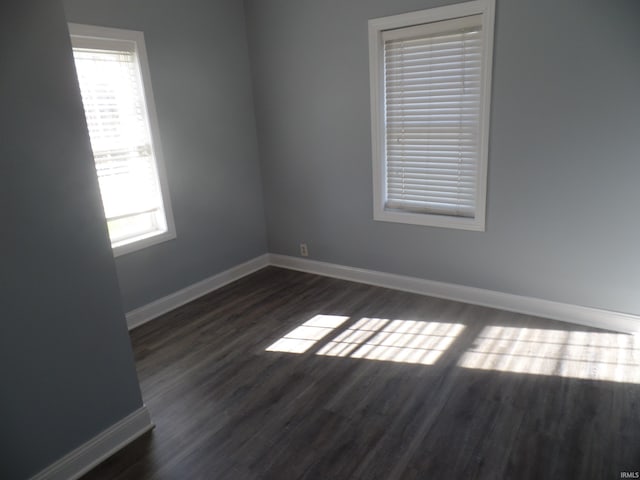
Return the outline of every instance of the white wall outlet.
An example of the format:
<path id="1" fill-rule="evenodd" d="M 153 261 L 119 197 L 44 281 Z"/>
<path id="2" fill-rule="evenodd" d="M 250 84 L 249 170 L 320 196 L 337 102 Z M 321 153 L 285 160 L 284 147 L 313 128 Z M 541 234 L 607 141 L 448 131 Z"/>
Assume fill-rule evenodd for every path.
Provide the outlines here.
<path id="1" fill-rule="evenodd" d="M 300 246 L 300 255 L 304 257 L 308 257 L 308 248 L 306 243 L 301 243 Z"/>

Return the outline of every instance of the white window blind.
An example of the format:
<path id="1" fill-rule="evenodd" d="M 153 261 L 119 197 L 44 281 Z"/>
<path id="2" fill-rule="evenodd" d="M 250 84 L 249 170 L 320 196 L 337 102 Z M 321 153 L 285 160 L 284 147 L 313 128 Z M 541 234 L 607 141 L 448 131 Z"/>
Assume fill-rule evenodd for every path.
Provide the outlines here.
<path id="1" fill-rule="evenodd" d="M 495 0 L 473 0 L 466 2 L 369 20 L 369 47 L 370 60 L 374 220 L 481 231 L 485 228 L 489 124 Z"/>
<path id="2" fill-rule="evenodd" d="M 475 217 L 476 191 L 480 147 L 481 67 L 482 54 L 481 15 L 467 17 L 383 32 L 386 136 L 386 197 L 385 208 L 471 218 Z"/>
<path id="3" fill-rule="evenodd" d="M 73 52 L 99 183 L 101 194 L 112 246 L 117 247 L 167 232 L 168 228 L 150 125 L 141 69 L 135 41 L 78 37 L 72 36 Z"/>

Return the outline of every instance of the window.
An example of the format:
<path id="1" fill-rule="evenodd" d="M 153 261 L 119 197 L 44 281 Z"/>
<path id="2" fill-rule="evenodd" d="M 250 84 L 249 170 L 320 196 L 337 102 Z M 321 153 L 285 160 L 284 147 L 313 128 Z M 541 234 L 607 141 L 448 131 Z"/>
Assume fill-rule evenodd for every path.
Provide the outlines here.
<path id="1" fill-rule="evenodd" d="M 485 226 L 485 208 L 494 9 L 495 0 L 478 0 L 470 2 L 378 19 L 369 20 L 374 188 L 374 219 L 385 221 L 484 231 Z"/>
<path id="2" fill-rule="evenodd" d="M 119 255 L 176 237 L 157 132 L 157 123 L 153 101 L 143 35 L 139 32 L 83 25 L 69 24 L 74 57 L 108 229 L 114 254 Z"/>

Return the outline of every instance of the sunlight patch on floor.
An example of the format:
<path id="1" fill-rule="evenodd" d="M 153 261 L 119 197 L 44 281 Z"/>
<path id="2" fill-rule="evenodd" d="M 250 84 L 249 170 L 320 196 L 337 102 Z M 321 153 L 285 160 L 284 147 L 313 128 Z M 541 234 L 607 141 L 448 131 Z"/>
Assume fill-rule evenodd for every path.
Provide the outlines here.
<path id="1" fill-rule="evenodd" d="M 531 374 L 550 375 L 572 378 L 633 383 L 640 383 L 640 366 L 636 349 L 635 336 L 615 333 L 521 328 L 515 327 L 487 326 L 475 340 L 474 344 L 460 359 L 458 365 L 467 368 Z"/>
<path id="2" fill-rule="evenodd" d="M 326 315 L 316 315 L 275 342 L 265 350 L 269 351 L 295 353 L 303 353 L 305 352 L 323 338 L 341 325 L 349 318 L 348 316 Z"/>
<path id="3" fill-rule="evenodd" d="M 465 325 L 457 324 L 395 319 L 391 320 L 378 318 L 363 318 L 342 332 L 318 350 L 318 354 L 330 356 L 345 357 L 429 365 L 435 363 L 442 354 L 463 330 Z"/>

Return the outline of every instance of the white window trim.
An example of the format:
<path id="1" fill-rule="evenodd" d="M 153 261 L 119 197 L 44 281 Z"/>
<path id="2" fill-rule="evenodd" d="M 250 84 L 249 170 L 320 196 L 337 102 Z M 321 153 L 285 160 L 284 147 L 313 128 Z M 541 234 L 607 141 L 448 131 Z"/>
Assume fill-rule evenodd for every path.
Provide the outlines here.
<path id="1" fill-rule="evenodd" d="M 176 232 L 169 192 L 164 159 L 161 146 L 157 116 L 150 78 L 150 74 L 143 32 L 90 25 L 68 23 L 70 36 L 84 39 L 98 39 L 103 47 L 106 41 L 116 48 L 124 42 L 134 42 L 139 64 L 146 105 L 153 150 L 160 187 L 161 195 L 166 222 L 167 230 L 161 233 L 151 233 L 141 236 L 129 243 L 112 245 L 113 254 L 116 257 L 143 249 L 176 238 Z"/>
<path id="2" fill-rule="evenodd" d="M 485 231 L 487 171 L 488 167 L 488 150 L 494 27 L 495 0 L 475 0 L 473 1 L 369 20 L 369 47 L 372 132 L 373 178 L 374 220 L 391 222 L 479 231 Z M 384 47 L 382 37 L 384 31 L 478 14 L 482 15 L 482 32 L 484 49 L 481 78 L 480 143 L 479 147 L 480 155 L 477 174 L 476 203 L 476 213 L 474 218 L 468 218 L 420 213 L 389 211 L 385 209 L 386 176 L 385 171 L 386 148 L 385 140 L 384 87 Z"/>

